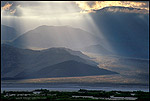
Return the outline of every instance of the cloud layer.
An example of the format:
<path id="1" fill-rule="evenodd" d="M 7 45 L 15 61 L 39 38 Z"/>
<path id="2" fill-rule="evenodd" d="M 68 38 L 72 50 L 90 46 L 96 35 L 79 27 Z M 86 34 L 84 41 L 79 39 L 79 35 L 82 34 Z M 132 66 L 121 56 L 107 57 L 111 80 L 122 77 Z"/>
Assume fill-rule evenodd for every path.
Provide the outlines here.
<path id="1" fill-rule="evenodd" d="M 4 6 L 1 7 L 2 15 L 9 15 L 10 16 L 15 14 L 16 12 L 16 8 L 13 8 L 13 3 L 11 3 L 7 2 Z"/>
<path id="2" fill-rule="evenodd" d="M 108 9 L 107 10 L 107 11 L 112 12 L 117 12 L 134 13 L 144 13 L 144 14 L 149 12 L 149 2 L 143 1 L 144 2 L 126 1 L 79 1 L 61 2 L 53 2 L 47 1 L 33 2 L 35 1 L 29 2 L 23 2 L 19 1 L 9 2 L 5 2 L 3 1 L 1 5 L 1 14 L 4 16 L 16 16 L 33 17 L 42 16 L 55 17 L 55 19 L 58 15 L 60 18 L 60 16 L 64 17 L 65 15 L 68 16 L 77 14 L 82 13 L 87 13 L 94 12 L 101 9 L 108 7 L 110 8 Z M 119 9 L 119 8 L 117 9 L 118 5 L 120 7 L 127 7 L 134 8 L 136 9 L 131 9 L 125 8 Z M 111 8 L 115 6 L 117 8 Z M 21 8 L 20 6 L 21 4 Z"/>
<path id="3" fill-rule="evenodd" d="M 146 10 L 148 14 L 149 6 L 149 2 L 140 2 L 126 1 L 86 1 L 88 2 L 82 1 L 76 1 L 76 3 L 80 8 L 82 10 L 81 13 L 86 13 L 95 12 L 93 11 L 102 9 L 106 7 L 117 6 L 126 7 L 137 8 L 145 11 Z M 129 11 L 121 10 L 124 12 L 128 12 Z M 134 10 L 133 12 L 135 12 Z M 141 14 L 141 11 L 140 12 Z"/>

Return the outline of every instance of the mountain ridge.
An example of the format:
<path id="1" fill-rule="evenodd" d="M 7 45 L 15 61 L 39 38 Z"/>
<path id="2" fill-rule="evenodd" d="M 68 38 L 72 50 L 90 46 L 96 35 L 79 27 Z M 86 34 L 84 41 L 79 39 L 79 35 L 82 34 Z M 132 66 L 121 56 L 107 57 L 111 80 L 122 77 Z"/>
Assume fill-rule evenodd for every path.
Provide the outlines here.
<path id="1" fill-rule="evenodd" d="M 73 60 L 67 60 L 69 61 L 65 61 L 51 66 L 46 67 L 31 75 L 29 75 L 29 77 L 36 78 L 43 78 L 58 77 L 68 77 L 69 74 L 69 77 L 73 77 L 86 76 L 102 75 L 117 74 L 118 74 L 117 72 L 113 72 L 108 70 L 103 69 L 99 69 L 101 68 L 95 66 L 91 66 L 87 64 L 84 64 L 84 63 Z M 20 77 L 22 76 L 18 75 L 16 76 Z M 46 75 L 41 75 L 44 74 Z M 20 74 L 22 74 L 21 72 Z"/>
<path id="2" fill-rule="evenodd" d="M 90 33 L 79 28 L 68 27 L 64 26 L 51 26 L 43 25 L 41 26 L 40 26 L 23 34 L 15 39 L 11 44 L 15 46 L 22 47 L 28 47 L 26 48 L 32 47 L 30 48 L 35 47 L 43 48 L 54 47 L 62 47 L 73 48 L 71 49 L 76 48 L 84 46 L 87 46 L 87 44 L 91 44 L 96 43 L 93 41 L 95 40 L 91 41 L 90 40 L 94 39 L 95 36 L 94 36 Z"/>
<path id="3" fill-rule="evenodd" d="M 67 51 L 65 50 L 53 48 L 48 49 L 45 51 L 35 51 L 27 49 L 24 49 L 16 48 L 12 46 L 3 44 L 1 47 L 2 51 L 1 52 L 2 57 L 1 60 L 1 67 L 2 79 L 7 79 L 12 78 L 17 79 L 21 77 L 22 77 L 22 79 L 28 78 L 28 76 L 27 75 L 36 73 L 37 72 L 46 67 L 53 66 L 51 65 L 56 65 L 57 67 L 57 64 L 62 63 L 66 61 L 77 61 L 74 63 L 79 63 L 79 62 L 85 65 L 92 66 L 92 67 L 96 67 L 97 64 L 94 62 L 90 60 L 79 57 L 82 54 L 80 53 L 78 57 L 78 51 L 77 53 L 73 55 Z M 87 72 L 89 72 L 88 70 Z M 69 74 L 68 76 L 70 76 Z M 23 78 L 24 77 L 26 78 Z"/>

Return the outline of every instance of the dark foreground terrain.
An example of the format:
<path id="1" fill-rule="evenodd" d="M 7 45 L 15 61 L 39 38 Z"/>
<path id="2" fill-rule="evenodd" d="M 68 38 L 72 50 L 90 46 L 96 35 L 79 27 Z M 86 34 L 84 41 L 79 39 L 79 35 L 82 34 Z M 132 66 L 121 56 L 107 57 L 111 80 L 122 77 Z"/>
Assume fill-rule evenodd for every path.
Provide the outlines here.
<path id="1" fill-rule="evenodd" d="M 120 100 L 128 100 L 145 101 L 149 101 L 149 92 L 137 91 L 112 91 L 94 90 L 90 90 L 80 89 L 79 91 L 75 92 L 70 92 L 54 91 L 50 91 L 46 89 L 36 89 L 38 90 L 28 91 L 3 91 L 1 94 L 1 101 L 19 100 L 23 101 L 25 100 L 29 100 L 50 101 L 56 101 L 54 100 L 62 101 L 71 100 L 78 101 L 80 100 L 85 101 L 90 100 L 88 101 L 95 100 Z"/>

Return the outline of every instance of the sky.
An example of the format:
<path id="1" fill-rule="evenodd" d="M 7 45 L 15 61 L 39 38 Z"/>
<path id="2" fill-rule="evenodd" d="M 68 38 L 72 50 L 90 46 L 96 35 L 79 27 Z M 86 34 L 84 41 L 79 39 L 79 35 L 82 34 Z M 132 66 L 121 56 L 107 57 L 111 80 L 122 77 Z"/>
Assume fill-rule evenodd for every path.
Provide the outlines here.
<path id="1" fill-rule="evenodd" d="M 121 9 L 115 9 L 115 10 L 110 8 L 109 11 L 111 12 L 115 12 L 142 13 L 146 14 L 149 10 L 149 2 L 147 1 L 35 1 L 1 1 L 1 18 L 2 24 L 15 27 L 21 33 L 23 33 L 27 31 L 35 28 L 41 25 L 62 26 L 60 25 L 64 26 L 69 25 L 69 26 L 78 27 L 86 30 L 88 29 L 87 24 L 91 23 L 90 24 L 95 28 L 90 30 L 96 30 L 96 26 L 94 25 L 93 20 L 89 15 L 91 13 L 95 13 L 95 11 L 102 9 L 106 7 L 119 6 L 123 7 L 127 7 L 138 8 L 133 10 L 124 9 L 120 10 Z"/>

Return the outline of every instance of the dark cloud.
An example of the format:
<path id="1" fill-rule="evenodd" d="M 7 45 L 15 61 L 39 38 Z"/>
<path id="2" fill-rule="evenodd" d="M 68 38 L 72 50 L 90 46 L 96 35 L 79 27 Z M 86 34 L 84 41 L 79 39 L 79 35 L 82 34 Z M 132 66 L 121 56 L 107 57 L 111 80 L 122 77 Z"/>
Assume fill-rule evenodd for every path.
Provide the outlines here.
<path id="1" fill-rule="evenodd" d="M 124 7 L 136 8 L 141 9 L 149 10 L 149 2 L 148 1 L 146 2 L 140 2 L 134 1 L 136 2 L 132 1 L 92 1 L 94 2 L 84 1 L 85 2 L 81 1 L 76 1 L 76 3 L 79 7 L 83 13 L 89 13 L 94 11 L 95 10 L 99 10 L 104 8 L 107 7 L 117 6 Z"/>

